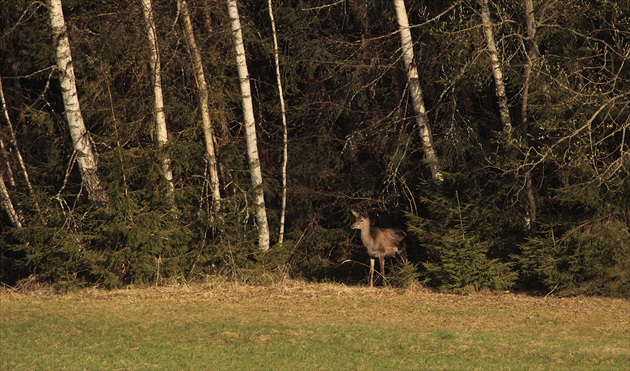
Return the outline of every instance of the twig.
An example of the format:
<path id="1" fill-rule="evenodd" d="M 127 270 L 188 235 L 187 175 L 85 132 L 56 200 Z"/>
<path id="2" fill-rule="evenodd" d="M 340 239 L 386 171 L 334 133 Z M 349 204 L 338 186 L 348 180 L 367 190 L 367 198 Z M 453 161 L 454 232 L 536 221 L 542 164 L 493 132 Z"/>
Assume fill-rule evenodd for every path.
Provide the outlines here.
<path id="1" fill-rule="evenodd" d="M 544 296 L 545 299 L 556 290 L 556 287 L 557 289 L 559 285 L 558 283 L 555 287 Z"/>

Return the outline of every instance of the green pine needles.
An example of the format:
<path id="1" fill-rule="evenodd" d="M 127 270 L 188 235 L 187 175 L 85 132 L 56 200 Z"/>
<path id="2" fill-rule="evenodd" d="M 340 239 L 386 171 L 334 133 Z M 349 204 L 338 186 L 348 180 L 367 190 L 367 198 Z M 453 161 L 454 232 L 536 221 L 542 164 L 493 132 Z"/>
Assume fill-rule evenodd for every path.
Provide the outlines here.
<path id="1" fill-rule="evenodd" d="M 429 206 L 427 219 L 408 213 L 408 228 L 418 241 L 421 250 L 427 255 L 427 261 L 422 263 L 424 269 L 422 273 L 425 282 L 432 286 L 436 286 L 444 290 L 461 293 L 467 293 L 487 289 L 494 289 L 498 290 L 511 288 L 519 276 L 514 269 L 514 263 L 499 254 L 501 243 L 507 242 L 499 238 L 488 238 L 497 232 L 491 230 L 492 224 L 482 219 L 489 210 L 484 210 L 484 205 L 471 203 L 461 204 L 458 190 L 450 194 L 445 190 L 450 186 L 446 184 L 443 190 L 424 183 L 423 189 L 426 196 L 423 201 Z"/>

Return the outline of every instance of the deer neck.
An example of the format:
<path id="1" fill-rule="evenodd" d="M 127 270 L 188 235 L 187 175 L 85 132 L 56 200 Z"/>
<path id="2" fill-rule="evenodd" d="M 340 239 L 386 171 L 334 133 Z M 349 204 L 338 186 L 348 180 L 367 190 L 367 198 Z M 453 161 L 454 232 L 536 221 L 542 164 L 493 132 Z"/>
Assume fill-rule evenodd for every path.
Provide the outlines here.
<path id="1" fill-rule="evenodd" d="M 364 244 L 368 249 L 369 250 L 373 249 L 375 244 L 377 232 L 375 227 L 368 227 L 370 228 L 365 228 L 361 230 L 361 237 L 362 241 Z"/>

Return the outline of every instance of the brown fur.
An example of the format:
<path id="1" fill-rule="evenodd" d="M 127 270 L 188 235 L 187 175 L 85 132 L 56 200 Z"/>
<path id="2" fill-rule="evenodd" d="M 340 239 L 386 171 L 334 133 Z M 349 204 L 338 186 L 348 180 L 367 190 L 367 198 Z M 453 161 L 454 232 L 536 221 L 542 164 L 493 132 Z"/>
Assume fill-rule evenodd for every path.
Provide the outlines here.
<path id="1" fill-rule="evenodd" d="M 381 275 L 384 280 L 384 261 L 385 257 L 390 257 L 395 256 L 401 259 L 406 259 L 407 255 L 404 246 L 404 242 L 405 236 L 404 232 L 398 229 L 390 228 L 383 229 L 371 225 L 369 217 L 364 216 L 353 210 L 352 212 L 356 219 L 350 228 L 360 230 L 362 241 L 367 250 L 368 255 L 370 258 L 370 286 L 373 287 L 373 279 L 375 259 L 378 258 L 381 271 Z"/>

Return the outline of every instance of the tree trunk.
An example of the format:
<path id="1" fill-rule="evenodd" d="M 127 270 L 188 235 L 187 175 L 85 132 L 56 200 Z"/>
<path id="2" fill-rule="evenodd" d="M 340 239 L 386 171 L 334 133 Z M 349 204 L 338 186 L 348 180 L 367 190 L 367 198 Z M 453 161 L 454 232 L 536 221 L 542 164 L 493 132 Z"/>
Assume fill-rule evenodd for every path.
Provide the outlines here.
<path id="1" fill-rule="evenodd" d="M 416 122 L 419 128 L 422 146 L 431 171 L 433 180 L 439 184 L 444 180 L 442 172 L 439 164 L 439 160 L 434 146 L 433 139 L 423 99 L 423 93 L 419 81 L 419 77 L 413 49 L 413 42 L 410 30 L 407 13 L 404 0 L 394 0 L 394 5 L 400 33 L 403 57 L 404 62 L 407 72 L 407 77 L 411 95 L 413 108 L 416 115 Z"/>
<path id="2" fill-rule="evenodd" d="M 70 47 L 63 14 L 61 0 L 48 0 L 50 19 L 56 53 L 57 67 L 60 73 L 60 85 L 65 108 L 65 114 L 72 139 L 73 147 L 77 154 L 77 159 L 83 182 L 86 188 L 90 200 L 98 204 L 105 204 L 109 201 L 98 176 L 98 171 L 96 158 L 93 152 L 91 140 L 85 126 L 81 112 L 76 86 Z"/>
<path id="3" fill-rule="evenodd" d="M 4 210 L 6 210 L 7 214 L 12 225 L 17 228 L 23 228 L 19 217 L 13 205 L 2 175 L 0 174 L 0 202 Z"/>
<path id="4" fill-rule="evenodd" d="M 161 71 L 160 56 L 157 41 L 157 34 L 154 19 L 151 0 L 142 0 L 142 8 L 146 25 L 146 30 L 149 43 L 150 53 L 150 63 L 152 71 L 154 94 L 154 102 L 155 130 L 158 148 L 160 152 L 160 157 L 162 172 L 167 185 L 166 196 L 171 206 L 175 207 L 173 176 L 170 157 L 166 151 L 166 147 L 168 143 L 168 133 L 166 125 L 161 78 Z"/>
<path id="5" fill-rule="evenodd" d="M 503 130 L 506 134 L 509 141 L 511 138 L 512 126 L 510 116 L 505 86 L 501 66 L 499 60 L 498 53 L 495 41 L 489 7 L 488 0 L 477 0 L 481 7 L 481 13 L 482 23 L 492 67 L 493 74 L 495 82 L 496 92 L 500 113 L 501 119 L 503 126 Z"/>
<path id="6" fill-rule="evenodd" d="M 6 102 L 4 95 L 2 83 L 2 78 L 0 75 L 0 99 L 1 107 L 3 111 L 6 122 L 7 121 L 10 131 L 12 140 L 16 139 L 12 124 L 10 119 Z M 5 160 L 7 175 L 9 178 L 9 183 L 11 186 L 15 186 L 15 180 L 12 169 L 9 162 L 9 155 L 4 144 L 4 142 L 0 136 L 0 150 Z M 21 154 L 19 157 L 21 161 Z M 17 146 L 14 147 L 17 149 Z"/>
<path id="7" fill-rule="evenodd" d="M 533 0 L 524 0 L 525 14 L 527 26 L 527 36 L 529 52 L 531 57 L 537 58 L 540 54 L 537 43 L 536 38 L 537 31 L 534 11 Z"/>
<path id="8" fill-rule="evenodd" d="M 202 127 L 204 134 L 206 153 L 209 165 L 210 187 L 211 186 L 213 211 L 219 213 L 221 202 L 220 188 L 217 167 L 217 158 L 215 148 L 216 140 L 211 119 L 208 101 L 209 95 L 207 82 L 205 77 L 201 55 L 196 42 L 187 3 L 185 0 L 179 0 L 180 9 L 184 26 L 184 31 L 186 42 L 190 50 L 198 91 L 202 121 Z"/>
<path id="9" fill-rule="evenodd" d="M 527 49 L 526 61 L 524 67 L 524 80 L 521 113 L 522 123 L 523 145 L 529 148 L 529 126 L 528 107 L 529 89 L 532 71 L 532 67 L 537 61 L 539 56 L 539 52 L 536 40 L 536 25 L 532 0 L 524 0 L 525 17 L 527 26 L 527 41 L 526 45 Z M 531 179 L 532 174 L 529 171 L 525 176 L 525 190 L 527 195 L 528 205 L 528 214 L 529 221 L 528 225 L 531 233 L 535 233 L 537 229 L 537 205 L 534 191 Z"/>
<path id="10" fill-rule="evenodd" d="M 6 168 L 8 179 L 9 177 L 9 183 L 12 187 L 16 185 L 14 175 L 13 177 L 13 172 L 9 162 L 9 155 L 4 144 L 4 142 L 0 137 L 0 150 L 2 153 L 2 157 L 4 157 L 5 161 Z"/>
<path id="11" fill-rule="evenodd" d="M 287 128 L 286 109 L 281 78 L 279 58 L 279 49 L 272 5 L 272 0 L 268 0 L 269 13 L 274 44 L 274 52 L 276 72 L 281 112 L 283 127 L 283 149 L 282 178 L 282 197 L 281 206 L 280 227 L 278 244 L 282 244 L 284 237 L 285 221 L 287 197 L 287 174 L 288 152 L 288 135 Z"/>
<path id="12" fill-rule="evenodd" d="M 46 221 L 40 207 L 33 188 L 22 156 L 17 143 L 17 137 L 10 118 L 1 80 L 1 75 L 0 78 L 0 101 L 9 130 L 12 144 L 28 189 L 34 203 L 34 205 L 42 223 L 42 224 L 47 225 Z M 4 144 L 1 139 L 0 142 L 3 153 L 7 159 L 7 167 L 10 178 L 10 184 L 14 185 L 15 183 L 11 169 L 8 160 L 8 155 L 4 148 Z"/>
<path id="13" fill-rule="evenodd" d="M 526 141 L 529 130 L 528 104 L 529 92 L 529 86 L 531 78 L 532 66 L 537 62 L 539 55 L 539 51 L 536 40 L 536 25 L 532 0 L 524 0 L 525 19 L 527 28 L 526 47 L 527 49 L 526 62 L 524 66 L 524 80 L 522 104 L 521 116 L 522 120 L 522 131 Z"/>
<path id="14" fill-rule="evenodd" d="M 251 180 L 255 198 L 255 207 L 256 219 L 259 231 L 259 248 L 263 251 L 269 250 L 269 230 L 266 212 L 264 193 L 262 187 L 262 175 L 257 145 L 257 139 L 250 83 L 240 21 L 237 4 L 237 0 L 227 0 L 228 12 L 230 20 L 233 37 L 240 84 L 241 89 L 248 158 Z"/>

